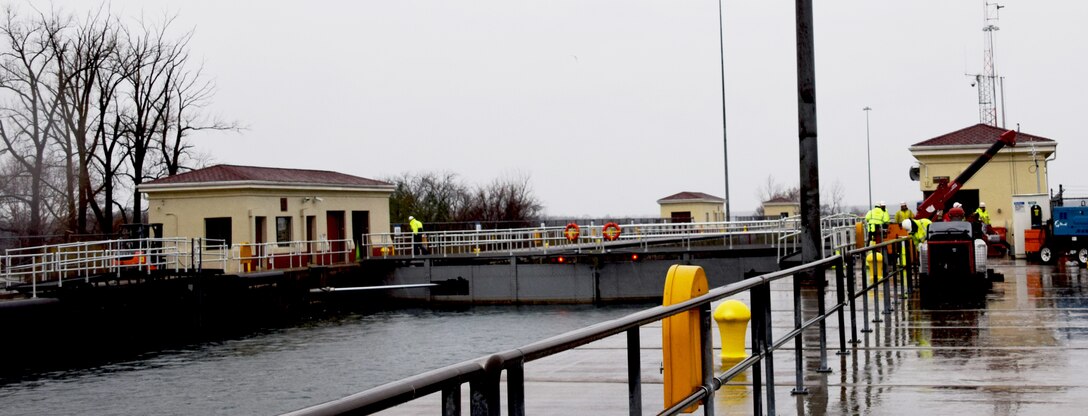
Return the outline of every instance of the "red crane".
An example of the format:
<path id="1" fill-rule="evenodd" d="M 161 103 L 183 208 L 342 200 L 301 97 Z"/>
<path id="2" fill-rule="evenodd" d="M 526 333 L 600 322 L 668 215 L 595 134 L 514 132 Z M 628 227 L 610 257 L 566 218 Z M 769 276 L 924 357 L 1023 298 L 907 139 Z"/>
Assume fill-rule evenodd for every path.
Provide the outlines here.
<path id="1" fill-rule="evenodd" d="M 1015 146 L 1016 131 L 1008 130 L 1000 135 L 997 141 L 950 183 L 945 177 L 938 181 L 937 189 L 918 207 L 916 218 L 930 219 L 940 211 L 944 211 L 946 201 L 950 200 L 963 185 L 995 155 L 1002 148 L 1007 145 L 1011 147 Z"/>

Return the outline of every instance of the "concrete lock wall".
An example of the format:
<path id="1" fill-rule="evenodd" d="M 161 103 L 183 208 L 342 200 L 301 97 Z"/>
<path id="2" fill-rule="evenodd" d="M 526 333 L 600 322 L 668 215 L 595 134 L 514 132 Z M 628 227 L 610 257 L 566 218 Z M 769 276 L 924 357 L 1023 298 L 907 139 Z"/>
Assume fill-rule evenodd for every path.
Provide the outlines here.
<path id="1" fill-rule="evenodd" d="M 521 303 L 586 303 L 661 300 L 667 269 L 674 264 L 691 264 L 705 268 L 711 288 L 742 280 L 745 273 L 753 270 L 762 273 L 779 270 L 774 256 L 760 257 L 694 259 L 689 261 L 661 260 L 603 263 L 595 267 L 591 262 L 566 264 L 507 264 L 409 267 L 394 269 L 383 284 L 389 285 L 439 283 L 449 280 L 464 279 L 467 283 L 467 294 L 435 294 L 439 290 L 422 288 L 392 290 L 389 295 L 392 299 L 484 304 Z"/>

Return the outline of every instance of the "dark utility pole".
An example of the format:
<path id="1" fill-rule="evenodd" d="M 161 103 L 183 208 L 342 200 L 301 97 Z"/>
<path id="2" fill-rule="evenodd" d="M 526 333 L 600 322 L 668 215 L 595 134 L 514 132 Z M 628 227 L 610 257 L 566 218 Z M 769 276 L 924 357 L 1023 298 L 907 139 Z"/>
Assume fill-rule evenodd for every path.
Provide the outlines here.
<path id="1" fill-rule="evenodd" d="M 800 201 L 802 230 L 801 239 L 801 259 L 803 263 L 819 260 L 821 237 L 818 162 L 817 119 L 815 77 L 812 0 L 796 0 L 796 37 L 799 132 L 800 176 Z"/>

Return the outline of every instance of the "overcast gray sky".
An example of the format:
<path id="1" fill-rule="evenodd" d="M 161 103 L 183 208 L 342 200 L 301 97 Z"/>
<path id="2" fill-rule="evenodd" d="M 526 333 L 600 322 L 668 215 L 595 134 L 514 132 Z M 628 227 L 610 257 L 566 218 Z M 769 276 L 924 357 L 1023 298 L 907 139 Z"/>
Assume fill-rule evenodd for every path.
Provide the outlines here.
<path id="1" fill-rule="evenodd" d="M 684 190 L 724 195 L 717 0 L 470 0 L 324 1 L 112 0 L 113 9 L 126 16 L 178 14 L 175 30 L 196 30 L 190 47 L 218 88 L 210 111 L 249 127 L 241 133 L 203 133 L 193 139 L 219 163 L 332 170 L 372 178 L 422 171 L 450 171 L 475 184 L 506 175 L 528 174 L 549 215 L 657 215 L 656 199 Z M 814 4 L 820 177 L 824 189 L 840 181 L 849 204 L 867 204 L 865 106 L 870 106 L 873 199 L 893 201 L 921 199 L 917 183 L 909 180 L 910 144 L 979 123 L 978 96 L 965 74 L 982 72 L 983 0 L 833 0 Z M 724 0 L 725 69 L 731 204 L 734 215 L 755 210 L 758 190 L 770 174 L 782 184 L 798 184 L 794 1 Z M 1061 183 L 1088 195 L 1083 162 L 1088 151 L 1082 112 L 1088 91 L 1085 81 L 1088 2 L 1081 0 L 1006 0 L 997 23 L 995 62 L 1004 78 L 1008 127 L 1059 141 L 1058 158 L 1050 167 L 1052 189 Z M 54 1 L 66 10 L 80 12 L 94 6 L 91 1 Z M 48 2 L 30 1 L 48 9 Z"/>

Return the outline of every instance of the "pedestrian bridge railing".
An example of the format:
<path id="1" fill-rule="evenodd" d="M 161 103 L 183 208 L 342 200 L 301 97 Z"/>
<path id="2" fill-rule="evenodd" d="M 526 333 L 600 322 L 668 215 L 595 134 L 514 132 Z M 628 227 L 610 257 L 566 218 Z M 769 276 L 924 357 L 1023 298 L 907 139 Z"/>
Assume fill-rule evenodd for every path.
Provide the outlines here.
<path id="1" fill-rule="evenodd" d="M 155 270 L 188 271 L 192 269 L 216 268 L 228 273 L 260 272 L 323 265 L 345 264 L 366 258 L 415 258 L 411 233 L 377 233 L 363 236 L 358 244 L 353 239 L 319 240 L 229 244 L 222 240 L 199 238 L 161 238 L 106 240 L 37 246 L 6 250 L 0 260 L 0 277 L 6 286 L 30 283 L 36 296 L 38 283 L 55 282 L 60 287 L 66 279 L 88 279 L 93 276 L 128 271 L 150 273 Z M 638 224 L 617 225 L 611 230 L 605 225 L 578 226 L 578 235 L 572 235 L 566 226 L 512 229 L 430 232 L 425 234 L 428 257 L 564 253 L 597 252 L 622 247 L 645 250 L 654 245 L 671 245 L 688 249 L 701 244 L 732 248 L 737 245 L 761 245 L 778 248 L 780 257 L 797 249 L 801 224 L 797 217 L 771 220 L 696 223 Z M 849 240 L 839 235 L 857 219 L 851 215 L 839 215 L 822 219 L 825 245 Z"/>
<path id="2" fill-rule="evenodd" d="M 426 251 L 432 256 L 480 255 L 490 253 L 503 253 L 512 254 L 529 251 L 548 252 L 579 252 L 589 250 L 602 250 L 610 246 L 632 246 L 642 248 L 665 242 L 689 247 L 696 241 L 712 239 L 724 239 L 723 246 L 732 247 L 737 244 L 762 244 L 773 247 L 779 243 L 783 235 L 796 232 L 800 229 L 800 222 L 797 217 L 771 220 L 693 223 L 637 224 L 616 224 L 617 233 L 609 234 L 608 224 L 596 225 L 578 225 L 576 233 L 569 232 L 568 227 L 556 226 L 512 229 L 429 232 L 424 233 Z M 417 248 L 410 232 L 371 234 L 362 245 L 361 256 L 368 257 L 416 256 Z"/>
<path id="3" fill-rule="evenodd" d="M 892 303 L 911 290 L 914 272 L 908 256 L 899 255 L 907 246 L 909 239 L 903 238 L 851 251 L 852 243 L 832 247 L 838 254 L 788 269 L 754 277 L 710 290 L 707 294 L 666 306 L 660 306 L 539 341 L 522 347 L 493 354 L 431 371 L 287 414 L 293 416 L 368 414 L 391 408 L 434 393 L 440 393 L 438 407 L 442 415 L 461 415 L 461 386 L 468 382 L 470 394 L 468 401 L 473 415 L 500 415 L 503 372 L 505 377 L 507 415 L 526 414 L 525 364 L 619 334 L 626 334 L 629 414 L 642 415 L 642 398 L 640 328 L 645 325 L 689 313 L 698 314 L 698 336 L 692 354 L 701 358 L 701 384 L 675 403 L 666 403 L 660 414 L 675 415 L 694 405 L 701 405 L 706 415 L 714 415 L 714 393 L 743 371 L 752 370 L 753 415 L 776 414 L 774 351 L 792 347 L 795 364 L 794 393 L 806 393 L 802 333 L 818 330 L 819 372 L 829 372 L 826 319 L 838 318 L 838 354 L 850 354 L 847 345 L 858 343 L 858 299 L 862 302 L 861 331 L 868 330 L 870 297 L 873 301 L 873 317 L 881 313 L 890 319 Z M 746 338 L 751 340 L 749 356 L 719 373 L 715 372 L 710 303 L 746 294 L 751 303 L 751 323 Z M 793 289 L 792 310 L 771 309 L 771 284 L 776 282 L 790 283 Z M 817 311 L 803 320 L 801 288 L 805 279 L 815 280 Z M 873 252 L 883 252 L 880 276 L 869 280 L 865 267 L 860 267 L 860 280 L 856 274 L 858 260 Z M 792 314 L 793 324 L 788 333 L 775 336 L 770 329 L 774 314 Z M 828 269 L 834 269 L 836 303 L 826 306 L 824 281 Z M 877 303 L 881 298 L 884 303 L 882 313 Z"/>
<path id="4" fill-rule="evenodd" d="M 188 271 L 205 267 L 227 267 L 229 248 L 223 240 L 174 238 L 148 238 L 93 241 L 7 249 L 0 259 L 0 274 L 6 287 L 16 284 L 29 284 L 32 288 L 32 295 L 36 297 L 39 283 L 53 283 L 62 288 L 65 280 L 82 279 L 86 281 L 95 276 L 113 274 L 120 276 L 122 272 L 133 271 L 150 274 L 154 270 Z"/>

